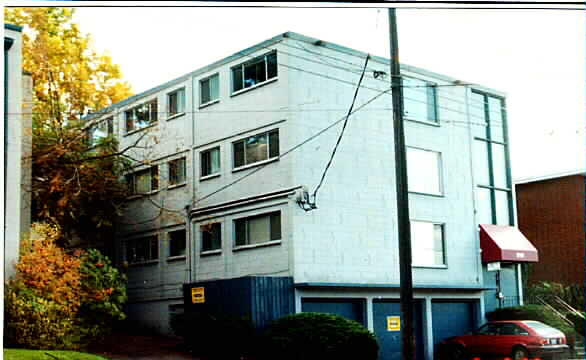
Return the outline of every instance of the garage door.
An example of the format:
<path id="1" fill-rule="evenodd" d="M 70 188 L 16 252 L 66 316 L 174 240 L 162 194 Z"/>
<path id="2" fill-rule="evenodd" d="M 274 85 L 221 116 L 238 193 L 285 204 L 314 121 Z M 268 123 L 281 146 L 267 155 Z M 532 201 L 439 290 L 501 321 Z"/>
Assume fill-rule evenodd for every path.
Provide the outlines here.
<path id="1" fill-rule="evenodd" d="M 333 314 L 339 315 L 351 320 L 357 321 L 366 327 L 365 316 L 365 311 L 364 300 L 360 299 L 330 299 L 308 298 L 302 298 L 302 312 L 315 312 Z"/>
<path id="2" fill-rule="evenodd" d="M 396 301 L 389 301 L 379 300 L 373 302 L 374 331 L 379 343 L 379 360 L 401 360 L 401 353 L 402 343 L 400 327 L 396 321 L 401 312 L 400 302 Z M 423 359 L 424 349 L 422 317 L 422 301 L 416 301 L 414 308 L 414 324 L 416 339 L 416 353 L 417 359 Z"/>
<path id="3" fill-rule="evenodd" d="M 432 301 L 432 322 L 434 349 L 436 349 L 438 344 L 444 339 L 453 336 L 463 335 L 473 330 L 476 326 L 475 315 L 478 302 L 472 301 Z"/>

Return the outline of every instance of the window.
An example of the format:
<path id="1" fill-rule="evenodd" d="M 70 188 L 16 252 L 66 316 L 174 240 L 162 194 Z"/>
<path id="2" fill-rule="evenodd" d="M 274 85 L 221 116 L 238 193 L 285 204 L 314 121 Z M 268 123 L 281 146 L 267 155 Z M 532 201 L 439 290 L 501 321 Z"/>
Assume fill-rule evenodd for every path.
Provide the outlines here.
<path id="1" fill-rule="evenodd" d="M 151 101 L 138 106 L 132 109 L 125 111 L 126 129 L 126 133 L 147 127 L 154 123 L 156 123 L 158 118 L 157 99 Z"/>
<path id="2" fill-rule="evenodd" d="M 180 114 L 185 112 L 185 89 L 183 88 L 170 93 L 167 95 L 168 105 L 168 117 L 171 117 L 175 115 Z"/>
<path id="3" fill-rule="evenodd" d="M 273 52 L 257 58 L 251 61 L 232 68 L 232 81 L 233 85 L 232 90 L 234 92 L 254 86 L 277 77 L 277 56 L 276 52 Z"/>
<path id="4" fill-rule="evenodd" d="M 474 137 L 474 172 L 475 180 L 478 185 L 477 190 L 477 221 L 481 224 L 511 225 L 513 221 L 512 210 L 511 178 L 508 155 L 509 149 L 506 136 L 506 115 L 504 99 L 474 89 L 471 94 L 470 109 L 471 119 Z"/>
<path id="5" fill-rule="evenodd" d="M 440 195 L 442 194 L 441 169 L 441 154 L 438 152 L 407 147 L 408 185 L 408 191 L 413 192 Z"/>
<path id="6" fill-rule="evenodd" d="M 183 229 L 181 230 L 172 231 L 168 233 L 169 249 L 169 257 L 173 257 L 184 256 L 186 255 L 186 230 Z"/>
<path id="7" fill-rule="evenodd" d="M 201 152 L 201 177 L 203 177 L 219 173 L 220 169 L 220 147 L 215 148 Z"/>
<path id="8" fill-rule="evenodd" d="M 200 228 L 201 232 L 202 246 L 201 251 L 203 252 L 221 249 L 221 223 L 211 223 L 209 224 L 201 225 Z"/>
<path id="9" fill-rule="evenodd" d="M 97 123 L 91 127 L 89 133 L 90 141 L 93 146 L 97 145 L 100 140 L 113 135 L 113 119 L 114 118 L 110 117 Z"/>
<path id="10" fill-rule="evenodd" d="M 281 239 L 281 216 L 279 211 L 263 215 L 234 220 L 235 232 L 235 245 L 237 246 L 250 245 L 264 243 Z"/>
<path id="11" fill-rule="evenodd" d="M 412 242 L 412 264 L 415 266 L 441 266 L 446 265 L 444 246 L 444 236 L 443 225 L 430 222 L 415 221 L 411 221 L 410 226 Z"/>
<path id="12" fill-rule="evenodd" d="M 403 77 L 402 84 L 403 84 L 404 104 L 404 115 L 407 119 L 425 121 L 437 123 L 438 121 L 437 115 L 436 92 L 436 87 L 434 83 L 418 79 Z"/>
<path id="13" fill-rule="evenodd" d="M 234 166 L 235 168 L 251 164 L 279 156 L 279 137 L 278 130 L 272 130 L 272 131 L 252 136 L 240 141 L 233 143 L 234 159 Z"/>
<path id="14" fill-rule="evenodd" d="M 138 263 L 155 260 L 158 260 L 158 239 L 156 235 L 152 235 L 147 237 L 127 240 L 125 244 L 126 248 L 125 259 L 129 264 Z"/>
<path id="15" fill-rule="evenodd" d="M 182 184 L 186 182 L 186 157 L 181 158 L 169 161 L 168 165 L 169 177 L 168 181 L 170 186 Z"/>
<path id="16" fill-rule="evenodd" d="M 208 78 L 204 79 L 200 81 L 200 105 L 204 105 L 215 101 L 219 99 L 219 75 L 215 74 Z"/>
<path id="17" fill-rule="evenodd" d="M 158 190 L 159 186 L 159 181 L 158 166 L 155 165 L 149 168 L 130 174 L 126 175 L 126 179 L 129 189 L 130 195 L 143 194 L 147 194 Z"/>

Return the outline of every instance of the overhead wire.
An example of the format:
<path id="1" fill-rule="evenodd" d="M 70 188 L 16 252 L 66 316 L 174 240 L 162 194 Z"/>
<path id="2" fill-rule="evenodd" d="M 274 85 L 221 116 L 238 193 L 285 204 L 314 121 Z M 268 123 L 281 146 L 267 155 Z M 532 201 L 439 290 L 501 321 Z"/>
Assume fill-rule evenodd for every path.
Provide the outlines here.
<path id="1" fill-rule="evenodd" d="M 313 200 L 310 204 L 310 208 L 313 209 L 317 208 L 316 202 L 317 198 L 317 193 L 323 184 L 325 180 L 326 175 L 332 163 L 337 150 L 339 146 L 347 126 L 350 115 L 351 114 L 360 89 L 360 85 L 362 82 L 370 56 L 371 55 L 367 54 L 363 70 L 359 80 L 349 109 L 344 121 L 342 128 L 332 152 L 319 182 L 314 191 L 312 195 Z"/>

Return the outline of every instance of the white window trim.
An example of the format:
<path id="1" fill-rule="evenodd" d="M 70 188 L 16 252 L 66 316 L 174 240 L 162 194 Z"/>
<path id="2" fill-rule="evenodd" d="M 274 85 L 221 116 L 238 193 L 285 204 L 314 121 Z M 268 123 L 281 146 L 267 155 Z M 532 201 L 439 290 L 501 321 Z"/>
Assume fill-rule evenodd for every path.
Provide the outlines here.
<path id="1" fill-rule="evenodd" d="M 124 176 L 131 175 L 133 178 L 133 183 L 135 180 L 136 173 L 143 172 L 141 171 L 149 170 L 153 167 L 157 166 L 158 186 L 156 190 L 152 190 L 148 192 L 142 193 L 133 193 L 128 196 L 127 199 L 130 200 L 143 197 L 146 196 L 155 194 L 161 191 L 161 182 L 160 173 L 161 169 L 160 168 L 161 164 L 153 164 L 153 165 L 139 169 L 135 170 L 124 175 Z M 135 186 L 134 182 L 133 184 L 133 188 Z M 152 179 L 151 177 L 151 181 L 152 183 Z M 133 191 L 135 190 L 134 188 Z"/>
<path id="2" fill-rule="evenodd" d="M 269 211 L 263 211 L 259 213 L 249 214 L 245 216 L 236 217 L 232 219 L 232 250 L 236 252 L 242 250 L 251 249 L 269 246 L 278 245 L 282 243 L 283 239 L 283 211 L 280 209 Z M 253 218 L 262 217 L 269 217 L 269 228 L 270 226 L 270 216 L 278 212 L 280 216 L 280 221 L 281 229 L 280 227 L 281 238 L 260 243 L 239 245 L 236 245 L 236 227 L 235 223 L 239 220 L 248 220 Z"/>
<path id="3" fill-rule="evenodd" d="M 269 163 L 280 160 L 281 154 L 280 142 L 281 140 L 281 133 L 279 128 L 275 128 L 269 130 L 239 138 L 239 139 L 232 141 L 231 144 L 232 166 L 233 165 L 232 171 L 233 173 L 251 168 Z M 244 141 L 250 137 L 263 135 L 267 133 L 267 156 L 270 156 L 270 146 L 269 133 L 270 133 L 276 130 L 279 137 L 279 155 L 272 157 L 268 157 L 267 159 L 244 165 L 237 167 L 234 166 L 235 160 L 234 144 L 239 142 Z M 243 150 L 246 152 L 246 149 Z"/>
<path id="4" fill-rule="evenodd" d="M 256 84 L 249 87 L 246 87 L 236 91 L 233 91 L 234 85 L 234 79 L 233 70 L 240 67 L 242 69 L 246 65 L 252 64 L 257 60 L 261 58 L 265 61 L 265 74 L 268 78 L 268 68 L 267 64 L 266 57 L 274 53 L 277 54 L 277 61 L 278 59 L 278 55 L 276 50 L 274 50 L 258 56 L 234 66 L 230 67 L 230 96 L 235 96 L 243 93 L 257 88 L 273 82 L 278 80 L 279 76 L 278 65 L 278 60 L 276 64 L 277 68 L 277 75 L 272 78 Z"/>
<path id="5" fill-rule="evenodd" d="M 447 250 L 446 231 L 446 223 L 444 222 L 433 221 L 414 219 L 410 219 L 410 222 L 415 222 L 430 223 L 434 225 L 440 225 L 442 228 L 442 240 L 443 252 L 444 264 L 442 265 L 418 264 L 412 261 L 412 268 L 418 268 L 441 269 L 448 269 L 448 254 Z"/>
<path id="6" fill-rule="evenodd" d="M 211 147 L 199 151 L 199 164 L 200 162 L 199 170 L 200 180 L 205 180 L 213 178 L 218 177 L 221 175 L 222 171 L 222 154 L 221 147 L 222 146 L 219 145 Z M 216 149 L 218 149 L 220 160 L 220 166 L 218 172 L 216 173 L 206 175 L 202 175 L 202 155 L 205 153 L 210 152 Z"/>
<path id="7" fill-rule="evenodd" d="M 168 161 L 167 162 L 167 189 L 172 189 L 186 185 L 188 181 L 187 156 L 182 156 L 184 157 L 180 157 L 172 159 Z M 171 184 L 170 182 L 171 178 L 170 169 L 170 163 L 177 160 L 181 159 L 185 160 L 184 161 L 184 170 L 185 172 L 183 181 L 175 184 Z M 160 188 L 160 184 L 159 182 L 159 186 Z"/>
<path id="8" fill-rule="evenodd" d="M 406 120 L 417 123 L 439 127 L 440 127 L 440 122 L 439 109 L 438 98 L 439 100 L 438 93 L 437 82 L 417 77 L 416 76 L 404 75 L 403 78 L 408 79 L 422 81 L 431 86 L 435 87 L 434 95 L 434 99 L 435 103 L 434 102 L 435 121 L 417 119 L 405 114 L 405 108 L 403 108 L 403 118 Z"/>
<path id="9" fill-rule="evenodd" d="M 185 115 L 187 106 L 187 99 L 186 88 L 184 87 L 174 89 L 166 94 L 166 100 L 167 114 L 166 121 L 168 121 L 184 115 Z M 169 96 L 176 93 L 183 91 L 184 110 L 173 115 L 169 115 L 170 113 L 170 107 Z"/>
<path id="10" fill-rule="evenodd" d="M 443 153 L 439 151 L 422 148 L 417 147 L 413 146 L 406 146 L 406 152 L 411 149 L 430 152 L 438 154 L 438 163 L 437 161 L 438 170 L 437 168 L 438 174 L 439 192 L 430 192 L 412 191 L 408 189 L 408 194 L 414 194 L 427 196 L 440 197 L 445 197 L 444 179 L 443 172 Z"/>
<path id="11" fill-rule="evenodd" d="M 159 115 L 159 101 L 158 97 L 153 97 L 138 104 L 134 104 L 122 110 L 121 111 L 123 119 L 123 124 L 124 136 L 130 135 L 135 133 L 152 127 L 157 125 L 159 121 L 160 116 Z M 157 103 L 157 120 L 148 124 L 147 126 L 141 128 L 128 131 L 126 120 L 127 122 L 126 113 L 127 111 L 134 110 L 139 107 L 150 103 L 154 101 L 158 102 Z"/>
<path id="12" fill-rule="evenodd" d="M 199 237 L 199 251 L 200 255 L 210 255 L 221 254 L 224 244 L 224 221 L 212 221 L 210 222 L 204 222 L 200 223 L 197 229 Z M 206 224 L 215 224 L 217 223 L 220 227 L 220 248 L 216 249 L 207 250 L 203 250 L 203 235 L 202 226 Z"/>
<path id="13" fill-rule="evenodd" d="M 219 72 L 218 72 L 205 77 L 198 80 L 199 104 L 199 108 L 201 109 L 220 102 L 220 95 L 221 91 L 220 86 L 221 85 Z M 219 77 L 218 78 L 218 98 L 209 101 L 204 103 L 202 101 L 202 82 L 210 79 L 214 77 L 215 76 Z"/>

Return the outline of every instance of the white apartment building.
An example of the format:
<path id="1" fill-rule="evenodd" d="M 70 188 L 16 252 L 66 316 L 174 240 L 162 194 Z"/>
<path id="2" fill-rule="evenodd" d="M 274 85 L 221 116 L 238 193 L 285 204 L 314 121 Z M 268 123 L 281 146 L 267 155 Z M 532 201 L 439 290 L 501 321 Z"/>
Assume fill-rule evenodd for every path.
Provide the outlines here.
<path id="1" fill-rule="evenodd" d="M 389 67 L 389 59 L 370 56 L 355 104 L 338 149 L 315 199 L 311 197 L 330 161 L 368 54 L 289 31 L 102 110 L 87 119 L 95 122 L 99 133 L 116 135 L 122 148 L 139 142 L 142 146 L 131 151 L 137 167 L 126 178 L 135 193 L 118 227 L 118 263 L 125 265 L 129 278 L 129 317 L 167 333 L 169 315 L 184 308 L 184 289 L 229 279 L 289 278 L 288 287 L 277 290 L 292 302 L 262 311 L 278 313 L 316 311 L 337 313 L 360 322 L 377 334 L 381 347 L 381 360 L 399 357 L 400 331 L 389 328 L 388 318 L 399 315 L 399 269 L 394 152 Z M 483 321 L 486 310 L 521 302 L 520 261 L 535 261 L 536 252 L 530 247 L 508 249 L 506 241 L 499 241 L 499 231 L 527 242 L 515 229 L 506 122 L 505 93 L 406 65 L 402 65 L 412 242 L 416 327 L 419 358 L 432 359 L 435 345 L 445 337 L 466 332 Z M 243 301 L 234 291 L 220 301 L 236 304 Z M 499 262 L 500 270 L 488 272 L 487 262 Z M 271 297 L 271 290 L 254 293 L 256 298 Z M 211 293 L 206 302 L 215 301 Z"/>

